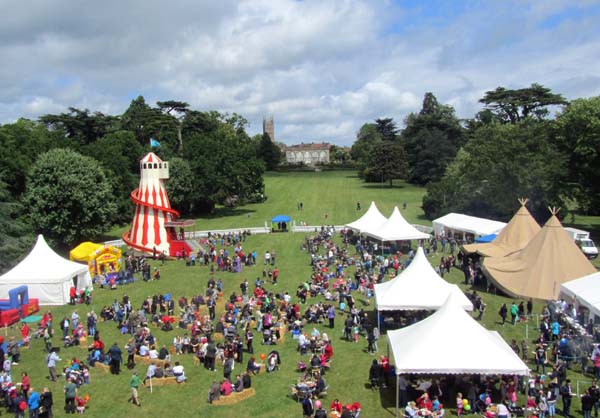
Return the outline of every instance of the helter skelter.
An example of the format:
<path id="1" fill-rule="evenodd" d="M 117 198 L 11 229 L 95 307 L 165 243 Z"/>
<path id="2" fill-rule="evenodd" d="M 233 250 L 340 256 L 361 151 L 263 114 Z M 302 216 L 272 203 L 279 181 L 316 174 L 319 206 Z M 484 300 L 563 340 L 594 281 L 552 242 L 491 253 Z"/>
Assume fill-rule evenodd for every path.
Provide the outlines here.
<path id="1" fill-rule="evenodd" d="M 165 182 L 169 177 L 168 162 L 164 162 L 155 153 L 151 152 L 140 160 L 140 180 L 139 187 L 131 192 L 131 199 L 135 205 L 135 212 L 130 230 L 124 233 L 122 237 L 125 243 L 136 250 L 148 253 L 164 254 L 175 257 L 182 254 L 184 249 L 188 254 L 192 251 L 185 239 L 184 228 L 194 225 L 194 220 L 178 220 L 180 213 L 171 207 L 165 186 Z"/>

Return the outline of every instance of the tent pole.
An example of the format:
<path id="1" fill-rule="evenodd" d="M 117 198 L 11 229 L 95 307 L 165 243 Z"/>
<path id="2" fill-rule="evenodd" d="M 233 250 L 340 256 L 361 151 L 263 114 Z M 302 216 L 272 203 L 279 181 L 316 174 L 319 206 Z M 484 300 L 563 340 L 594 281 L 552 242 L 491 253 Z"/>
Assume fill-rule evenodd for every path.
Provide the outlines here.
<path id="1" fill-rule="evenodd" d="M 400 375 L 396 374 L 396 418 L 399 418 L 399 376 Z"/>

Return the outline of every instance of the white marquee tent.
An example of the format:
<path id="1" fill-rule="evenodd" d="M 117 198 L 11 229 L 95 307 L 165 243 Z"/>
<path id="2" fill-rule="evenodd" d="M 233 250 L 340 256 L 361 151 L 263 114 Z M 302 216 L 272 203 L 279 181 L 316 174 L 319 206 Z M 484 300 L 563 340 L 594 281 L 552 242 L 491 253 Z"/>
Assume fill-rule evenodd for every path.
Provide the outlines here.
<path id="1" fill-rule="evenodd" d="M 362 231 L 371 237 L 382 242 L 391 241 L 395 241 L 428 239 L 431 235 L 420 231 L 407 222 L 401 214 L 397 206 L 395 207 L 390 217 L 386 221 L 376 228 L 367 229 Z"/>
<path id="2" fill-rule="evenodd" d="M 472 234 L 476 237 L 497 233 L 499 233 L 507 224 L 503 222 L 461 214 L 454 213 L 450 213 L 431 222 L 436 235 L 440 235 L 442 231 L 454 233 L 458 232 L 463 234 L 467 233 Z"/>
<path id="3" fill-rule="evenodd" d="M 435 310 L 440 308 L 446 301 L 451 293 L 455 294 L 459 304 L 464 310 L 473 311 L 473 305 L 458 286 L 448 283 L 438 275 L 425 256 L 423 249 L 419 247 L 414 258 L 408 267 L 392 280 L 375 285 L 376 310 L 380 311 L 389 310 Z"/>
<path id="4" fill-rule="evenodd" d="M 0 298 L 6 298 L 10 289 L 23 285 L 28 285 L 29 297 L 38 298 L 40 305 L 61 305 L 69 302 L 69 290 L 76 279 L 78 292 L 88 286 L 92 286 L 91 279 L 87 265 L 76 263 L 62 257 L 53 251 L 48 245 L 42 235 L 38 235 L 36 244 L 27 256 L 15 267 L 0 277 Z"/>
<path id="5" fill-rule="evenodd" d="M 368 210 L 357 220 L 344 226 L 360 233 L 370 230 L 375 229 L 386 221 L 386 217 L 382 214 L 376 206 L 374 201 L 372 201 Z"/>
<path id="6" fill-rule="evenodd" d="M 527 375 L 530 369 L 509 346 L 498 333 L 485 328 L 462 308 L 453 293 L 439 310 L 427 318 L 413 325 L 397 330 L 387 332 L 388 345 L 391 350 L 397 376 L 404 374 L 483 374 L 487 375 L 506 374 Z M 397 393 L 396 408 L 398 412 L 398 391 Z M 468 340 L 460 336 L 468 337 Z"/>
<path id="7" fill-rule="evenodd" d="M 576 298 L 577 304 L 587 307 L 594 316 L 600 317 L 600 272 L 596 272 L 585 276 L 581 278 L 569 281 L 560 285 L 560 293 L 567 300 L 573 302 Z"/>

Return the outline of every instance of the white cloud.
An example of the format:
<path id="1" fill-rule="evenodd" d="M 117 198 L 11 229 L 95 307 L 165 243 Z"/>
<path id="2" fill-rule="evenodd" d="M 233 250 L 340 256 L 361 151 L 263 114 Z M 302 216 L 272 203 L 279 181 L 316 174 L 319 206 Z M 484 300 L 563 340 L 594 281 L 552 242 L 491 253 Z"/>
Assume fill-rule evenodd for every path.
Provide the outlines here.
<path id="1" fill-rule="evenodd" d="M 250 134 L 260 132 L 262 116 L 274 115 L 277 139 L 288 143 L 323 140 L 341 144 L 351 144 L 360 125 L 379 117 L 394 117 L 399 124 L 409 112 L 419 110 L 424 92 L 433 92 L 440 102 L 453 105 L 461 118 L 471 117 L 480 107 L 478 100 L 485 91 L 500 86 L 521 87 L 537 81 L 570 98 L 600 94 L 600 38 L 597 23 L 600 12 L 597 1 L 573 2 L 566 0 L 526 3 L 514 0 L 490 3 L 454 2 L 419 2 L 412 7 L 403 2 L 370 0 L 296 1 L 255 0 L 206 2 L 183 0 L 168 5 L 158 0 L 80 4 L 65 0 L 12 3 L 0 17 L 0 123 L 66 110 L 70 106 L 116 114 L 123 112 L 131 99 L 142 93 L 149 102 L 168 99 L 187 100 L 195 109 L 240 113 L 250 120 Z"/>

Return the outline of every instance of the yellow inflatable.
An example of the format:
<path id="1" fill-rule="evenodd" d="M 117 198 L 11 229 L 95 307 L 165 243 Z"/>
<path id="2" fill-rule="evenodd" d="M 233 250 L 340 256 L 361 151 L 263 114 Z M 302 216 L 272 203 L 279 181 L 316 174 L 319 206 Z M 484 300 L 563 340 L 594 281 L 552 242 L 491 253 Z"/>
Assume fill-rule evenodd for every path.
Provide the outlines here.
<path id="1" fill-rule="evenodd" d="M 77 247 L 70 251 L 70 259 L 73 261 L 84 262 L 88 264 L 89 271 L 92 277 L 101 274 L 116 273 L 121 269 L 122 261 L 122 252 L 119 248 L 90 242 L 84 242 L 77 246 Z"/>

